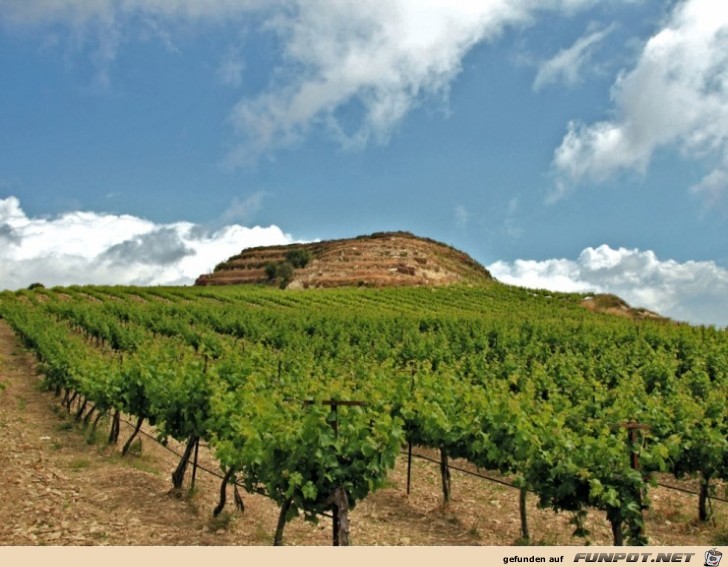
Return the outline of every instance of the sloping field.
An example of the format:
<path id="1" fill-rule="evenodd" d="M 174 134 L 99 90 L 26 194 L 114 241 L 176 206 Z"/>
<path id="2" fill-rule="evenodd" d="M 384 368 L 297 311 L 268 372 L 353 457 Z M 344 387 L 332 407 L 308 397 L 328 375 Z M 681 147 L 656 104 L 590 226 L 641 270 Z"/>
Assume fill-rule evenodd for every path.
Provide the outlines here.
<path id="1" fill-rule="evenodd" d="M 726 541 L 726 419 L 728 340 L 724 331 L 595 313 L 581 306 L 585 296 L 527 291 L 491 283 L 483 287 L 312 290 L 290 291 L 256 287 L 168 288 L 74 287 L 0 294 L 0 406 L 0 480 L 7 489 L 0 517 L 1 543 L 267 544 L 277 535 L 287 544 L 330 544 L 333 512 L 339 517 L 338 541 L 359 544 L 511 545 L 523 540 L 518 487 L 527 489 L 524 510 L 532 543 L 575 544 L 647 541 L 651 543 L 723 545 Z M 216 474 L 236 473 L 246 512 L 236 512 L 230 486 L 225 511 L 214 519 L 211 513 L 219 498 L 220 479 L 197 469 L 194 492 L 189 492 L 196 447 L 199 463 Z M 126 456 L 119 455 L 140 417 L 143 428 Z M 408 444 L 420 456 L 412 460 L 411 493 L 407 495 Z M 189 461 L 186 472 L 172 491 L 171 473 Z M 118 416 L 117 442 L 106 445 Z M 168 440 L 165 448 L 143 433 Z M 488 481 L 457 469 L 491 477 Z M 667 489 L 672 485 L 695 494 Z"/>

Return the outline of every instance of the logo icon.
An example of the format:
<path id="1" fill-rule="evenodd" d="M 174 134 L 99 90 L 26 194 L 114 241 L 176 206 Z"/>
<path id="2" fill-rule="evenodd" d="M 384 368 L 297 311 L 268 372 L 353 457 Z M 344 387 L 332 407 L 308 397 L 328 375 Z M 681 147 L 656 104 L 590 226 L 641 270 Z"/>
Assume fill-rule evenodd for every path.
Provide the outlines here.
<path id="1" fill-rule="evenodd" d="M 705 567 L 718 567 L 722 558 L 722 552 L 717 550 L 716 547 L 705 552 L 705 564 L 704 562 Z"/>

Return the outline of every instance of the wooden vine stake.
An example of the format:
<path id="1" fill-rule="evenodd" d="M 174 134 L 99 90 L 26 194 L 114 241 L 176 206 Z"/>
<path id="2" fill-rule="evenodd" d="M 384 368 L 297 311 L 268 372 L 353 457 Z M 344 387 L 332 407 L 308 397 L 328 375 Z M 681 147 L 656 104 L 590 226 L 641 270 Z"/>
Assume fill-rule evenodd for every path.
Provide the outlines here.
<path id="1" fill-rule="evenodd" d="M 650 429 L 649 425 L 639 423 L 635 421 L 628 421 L 619 425 L 627 430 L 627 439 L 628 445 L 630 452 L 630 460 L 631 468 L 636 471 L 640 471 L 639 455 L 637 451 L 638 439 L 638 431 L 646 431 Z M 615 545 L 623 545 L 621 534 L 616 533 L 615 522 L 612 522 L 612 529 L 615 540 Z M 644 503 L 644 496 L 641 490 L 635 495 L 639 507 L 642 512 L 645 508 Z M 642 528 L 640 528 L 639 536 L 642 536 Z M 621 525 L 621 516 L 619 519 Z"/>
<path id="2" fill-rule="evenodd" d="M 412 440 L 412 432 L 408 430 L 408 454 L 407 471 L 406 490 L 406 494 L 409 495 L 411 488 L 411 476 L 412 454 L 413 445 Z M 415 371 L 413 367 L 412 372 L 410 391 L 411 396 L 414 392 L 415 380 Z"/>
<path id="3" fill-rule="evenodd" d="M 628 435 L 628 443 L 630 451 L 631 467 L 633 470 L 640 471 L 639 455 L 636 449 L 638 442 L 637 432 L 640 430 L 649 430 L 651 426 L 632 421 L 631 421 L 621 424 L 621 426 L 627 429 Z M 643 507 L 642 502 L 642 495 L 641 492 L 638 496 L 638 500 L 641 509 Z"/>
<path id="4" fill-rule="evenodd" d="M 526 505 L 527 495 L 527 490 L 525 486 L 520 488 L 519 495 L 519 508 L 521 524 L 521 535 L 522 539 L 526 542 L 530 541 L 530 536 L 528 524 L 527 511 Z"/>
<path id="5" fill-rule="evenodd" d="M 192 454 L 193 449 L 196 447 L 199 438 L 193 435 L 189 438 L 184 452 L 177 467 L 172 475 L 173 486 L 172 493 L 177 493 L 181 490 L 188 463 Z"/>
<path id="6" fill-rule="evenodd" d="M 197 472 L 198 466 L 198 461 L 199 447 L 200 439 L 198 436 L 196 440 L 194 452 L 193 468 L 191 481 L 190 490 L 194 490 Z"/>
<path id="7" fill-rule="evenodd" d="M 120 431 L 120 410 L 115 409 L 112 419 L 111 427 L 108 439 L 108 444 L 112 444 L 117 445 Z"/>
<path id="8" fill-rule="evenodd" d="M 122 456 L 126 456 L 130 451 L 134 440 L 137 436 L 141 428 L 143 421 L 144 417 L 138 417 L 134 430 L 132 434 L 127 441 L 124 446 L 122 450 Z"/>
<path id="9" fill-rule="evenodd" d="M 699 491 L 698 512 L 700 521 L 705 522 L 711 518 L 712 514 L 712 505 L 710 502 L 710 477 L 704 474 L 701 474 Z"/>
<path id="10" fill-rule="evenodd" d="M 411 475 L 412 453 L 412 447 L 413 449 L 411 438 L 408 442 L 408 456 L 407 473 L 406 492 L 408 496 L 410 494 L 411 484 Z"/>
<path id="11" fill-rule="evenodd" d="M 446 449 L 443 446 L 440 450 L 440 468 L 444 501 L 446 504 L 450 502 L 451 488 L 451 477 L 448 462 L 448 457 Z"/>

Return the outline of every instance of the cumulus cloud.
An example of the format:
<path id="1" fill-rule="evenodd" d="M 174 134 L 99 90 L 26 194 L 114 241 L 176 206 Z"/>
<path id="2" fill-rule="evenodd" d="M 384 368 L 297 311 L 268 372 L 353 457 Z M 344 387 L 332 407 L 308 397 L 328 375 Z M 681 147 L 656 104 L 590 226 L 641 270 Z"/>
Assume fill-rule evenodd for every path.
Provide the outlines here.
<path id="1" fill-rule="evenodd" d="M 460 72 L 463 58 L 477 43 L 494 40 L 507 29 L 528 26 L 545 13 L 570 14 L 597 4 L 597 0 L 457 0 L 205 0 L 22 0 L 0 0 L 0 21 L 13 26 L 64 26 L 72 31 L 78 44 L 95 48 L 95 59 L 102 82 L 109 81 L 108 68 L 124 42 L 139 36 L 140 28 L 157 35 L 167 47 L 172 43 L 168 29 L 180 24 L 232 25 L 236 29 L 244 30 L 243 22 L 254 21 L 279 39 L 281 59 L 273 70 L 271 86 L 254 96 L 239 101 L 230 112 L 230 123 L 244 141 L 229 157 L 230 164 L 253 161 L 272 150 L 299 142 L 314 127 L 323 128 L 345 147 L 360 147 L 371 141 L 384 143 L 411 109 L 428 97 L 446 98 L 449 86 Z M 243 58 L 229 55 L 218 67 L 218 79 L 234 87 L 242 83 Z"/>
<path id="2" fill-rule="evenodd" d="M 505 283 L 527 287 L 569 292 L 584 292 L 613 293 L 623 298 L 633 306 L 644 307 L 675 319 L 700 324 L 714 324 L 720 326 L 728 326 L 728 271 L 711 261 L 690 261 L 681 263 L 674 260 L 661 260 L 651 251 L 620 248 L 615 250 L 606 245 L 584 249 L 576 260 L 566 259 L 551 259 L 542 261 L 518 260 L 511 262 L 499 261 L 487 267 L 495 278 Z"/>
<path id="3" fill-rule="evenodd" d="M 533 85 L 534 90 L 538 91 L 545 86 L 554 83 L 561 83 L 570 86 L 576 85 L 581 81 L 585 66 L 589 64 L 596 48 L 614 29 L 614 25 L 606 28 L 593 31 L 580 38 L 570 47 L 560 50 L 554 57 L 541 63 Z"/>
<path id="4" fill-rule="evenodd" d="M 31 218 L 23 211 L 16 197 L 0 199 L 0 289 L 18 289 L 37 281 L 49 285 L 91 284 L 170 285 L 190 284 L 201 274 L 211 271 L 216 264 L 247 247 L 291 243 L 293 238 L 276 227 L 246 227 L 235 224 L 211 231 L 189 222 L 158 224 L 134 216 L 87 212 L 71 212 L 52 218 Z"/>
<path id="5" fill-rule="evenodd" d="M 474 45 L 497 38 L 506 28 L 529 25 L 539 13 L 550 10 L 571 12 L 592 4 L 590 0 L 569 0 L 496 2 L 425 0 L 337 0 L 307 0 L 296 3 L 295 17 L 283 21 L 277 29 L 284 41 L 286 64 L 294 73 L 256 98 L 240 101 L 232 112 L 231 121 L 247 141 L 233 157 L 233 161 L 253 160 L 269 149 L 294 144 L 301 140 L 313 125 L 325 128 L 345 147 L 358 148 L 372 141 L 384 144 L 408 112 L 426 97 L 446 97 L 449 86 L 461 70 L 462 60 Z"/>
<path id="6" fill-rule="evenodd" d="M 645 171 L 655 151 L 663 147 L 676 147 L 687 157 L 713 161 L 712 170 L 692 190 L 715 198 L 728 192 L 728 41 L 728 4 L 711 0 L 686 0 L 676 4 L 667 24 L 646 43 L 633 69 L 621 73 L 613 87 L 614 118 L 588 125 L 572 121 L 559 148 L 555 151 L 553 164 L 559 177 L 556 197 L 563 195 L 574 185 L 582 181 L 603 181 L 615 173 L 628 170 Z"/>
<path id="7" fill-rule="evenodd" d="M 176 230 L 170 226 L 145 233 L 111 246 L 100 255 L 102 261 L 107 260 L 114 265 L 126 266 L 132 257 L 136 263 L 160 266 L 168 266 L 178 262 L 187 256 L 196 254 L 194 250 L 186 245 Z"/>

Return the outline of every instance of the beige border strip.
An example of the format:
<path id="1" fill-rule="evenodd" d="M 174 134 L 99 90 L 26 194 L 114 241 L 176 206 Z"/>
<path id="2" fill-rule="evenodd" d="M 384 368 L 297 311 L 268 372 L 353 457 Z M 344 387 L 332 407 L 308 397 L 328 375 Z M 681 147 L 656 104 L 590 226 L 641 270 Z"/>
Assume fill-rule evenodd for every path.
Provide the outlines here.
<path id="1" fill-rule="evenodd" d="M 333 567 L 383 567 L 391 565 L 399 567 L 428 567 L 433 564 L 442 567 L 473 567 L 503 565 L 518 567 L 544 565 L 632 565 L 687 564 L 696 567 L 705 565 L 706 553 L 713 549 L 728 555 L 728 547 L 714 546 L 673 546 L 617 547 L 598 546 L 468 547 L 361 547 L 339 548 L 310 547 L 138 547 L 0 547 L 0 567 L 21 567 L 41 565 L 49 567 L 124 567 L 240 567 L 244 565 L 271 567 L 282 565 L 293 567 L 313 566 L 324 567 L 328 563 Z M 712 567 L 728 567 L 728 560 L 718 554 L 720 562 Z"/>

